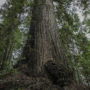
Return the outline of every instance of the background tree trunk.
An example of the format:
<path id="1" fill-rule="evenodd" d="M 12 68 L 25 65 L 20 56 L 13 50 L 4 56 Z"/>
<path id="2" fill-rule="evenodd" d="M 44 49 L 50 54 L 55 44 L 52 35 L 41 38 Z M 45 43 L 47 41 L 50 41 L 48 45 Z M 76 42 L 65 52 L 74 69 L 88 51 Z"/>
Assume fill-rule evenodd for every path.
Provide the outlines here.
<path id="1" fill-rule="evenodd" d="M 32 17 L 30 31 L 28 39 L 26 45 L 24 49 L 23 56 L 26 58 L 24 59 L 30 63 L 28 63 L 30 74 L 34 74 L 32 75 L 38 74 L 44 71 L 43 67 L 44 65 L 47 61 L 52 60 L 58 63 L 58 64 L 60 63 L 64 63 L 64 61 L 65 55 L 64 55 L 61 47 L 61 43 L 59 39 L 59 35 L 57 26 L 56 24 L 56 20 L 53 7 L 53 3 L 52 0 L 38 0 L 34 2 L 34 5 L 32 13 Z"/>

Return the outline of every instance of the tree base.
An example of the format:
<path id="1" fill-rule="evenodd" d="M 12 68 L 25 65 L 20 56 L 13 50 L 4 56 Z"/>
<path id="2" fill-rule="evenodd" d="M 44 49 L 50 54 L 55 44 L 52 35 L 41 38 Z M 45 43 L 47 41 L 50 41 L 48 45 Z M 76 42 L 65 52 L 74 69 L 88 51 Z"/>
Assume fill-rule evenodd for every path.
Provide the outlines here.
<path id="1" fill-rule="evenodd" d="M 3 76 L 1 80 L 0 78 L 0 90 L 89 90 L 87 86 L 86 88 L 86 86 L 82 84 L 78 84 L 74 81 L 69 82 L 67 85 L 65 85 L 62 87 L 60 83 L 61 83 L 60 81 L 58 85 L 58 83 L 55 83 L 48 77 L 39 76 L 35 77 L 30 77 L 28 76 L 24 73 L 19 72 L 15 74 L 13 73 Z M 62 83 L 63 85 L 63 82 Z"/>

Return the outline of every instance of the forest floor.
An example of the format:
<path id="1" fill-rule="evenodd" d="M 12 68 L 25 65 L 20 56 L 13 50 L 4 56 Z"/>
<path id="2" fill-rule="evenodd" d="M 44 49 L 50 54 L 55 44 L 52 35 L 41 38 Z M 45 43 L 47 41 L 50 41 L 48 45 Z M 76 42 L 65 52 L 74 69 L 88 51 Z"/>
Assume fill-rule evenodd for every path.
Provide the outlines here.
<path id="1" fill-rule="evenodd" d="M 2 79 L 0 79 L 0 90 L 10 90 L 14 89 L 15 90 L 19 90 L 20 87 L 20 90 L 58 90 L 56 86 L 54 85 L 52 85 L 51 81 L 44 77 L 29 77 L 22 73 L 20 73 L 16 74 L 16 75 L 12 73 L 13 74 L 9 74 L 2 77 Z"/>
<path id="2" fill-rule="evenodd" d="M 58 85 L 53 84 L 48 78 L 42 77 L 30 77 L 22 73 L 17 73 L 19 74 L 10 73 L 12 74 L 8 74 L 4 76 L 0 79 L 0 90 L 89 90 L 86 86 L 82 84 L 78 84 L 73 81 L 72 82 L 72 83 L 67 86 L 61 87 Z"/>
<path id="3" fill-rule="evenodd" d="M 48 62 L 45 67 L 46 73 L 45 71 L 46 75 L 42 76 L 41 75 L 39 76 L 35 76 L 31 77 L 31 76 L 26 74 L 27 69 L 24 67 L 28 65 L 20 65 L 20 68 L 16 69 L 17 72 L 12 72 L 2 76 L 1 78 L 0 76 L 0 90 L 90 90 L 88 87 L 81 83 L 77 83 L 73 78 L 73 74 L 72 70 L 70 70 L 66 68 L 62 65 L 59 65 L 59 67 L 56 63 L 50 62 Z"/>

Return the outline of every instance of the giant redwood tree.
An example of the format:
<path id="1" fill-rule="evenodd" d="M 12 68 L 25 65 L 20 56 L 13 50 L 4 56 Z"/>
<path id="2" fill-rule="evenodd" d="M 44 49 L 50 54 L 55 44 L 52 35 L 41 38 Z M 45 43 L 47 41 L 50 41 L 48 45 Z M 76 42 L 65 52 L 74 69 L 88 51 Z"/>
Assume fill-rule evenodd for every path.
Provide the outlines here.
<path id="1" fill-rule="evenodd" d="M 27 64 L 28 63 L 30 74 L 34 75 L 35 74 L 37 73 L 38 74 L 42 72 L 44 72 L 44 65 L 47 61 L 51 60 L 57 62 L 55 63 L 61 64 L 59 63 L 65 64 L 65 56 L 61 45 L 61 41 L 60 40 L 57 26 L 56 21 L 53 5 L 53 4 L 52 0 L 34 0 L 34 4 L 32 12 L 32 18 L 31 22 L 29 35 L 26 45 L 24 49 L 23 54 L 24 62 L 25 60 Z"/>
<path id="2" fill-rule="evenodd" d="M 2 83 L 0 83 L 0 85 L 2 85 L 1 89 L 9 90 L 12 88 L 21 88 L 24 90 L 79 90 L 80 87 L 82 90 L 86 89 L 86 85 L 84 88 L 82 84 L 80 85 L 75 82 L 73 72 L 68 66 L 67 59 L 65 52 L 63 48 L 62 43 L 59 36 L 57 24 L 53 5 L 53 0 L 34 0 L 33 3 L 31 24 L 30 25 L 30 29 L 29 31 L 27 40 L 22 53 L 22 57 L 20 61 L 14 66 L 18 69 L 19 73 L 18 75 L 14 75 L 10 74 L 10 76 L 7 75 L 9 82 L 6 81 Z M 8 84 L 7 88 L 5 85 L 7 85 Z M 37 77 L 32 77 L 35 76 Z M 18 82 L 17 80 L 18 78 Z M 47 85 L 48 83 L 48 87 Z M 6 79 L 7 81 L 7 78 Z M 54 83 L 51 83 L 52 82 Z M 55 85 L 57 86 L 54 86 Z"/>

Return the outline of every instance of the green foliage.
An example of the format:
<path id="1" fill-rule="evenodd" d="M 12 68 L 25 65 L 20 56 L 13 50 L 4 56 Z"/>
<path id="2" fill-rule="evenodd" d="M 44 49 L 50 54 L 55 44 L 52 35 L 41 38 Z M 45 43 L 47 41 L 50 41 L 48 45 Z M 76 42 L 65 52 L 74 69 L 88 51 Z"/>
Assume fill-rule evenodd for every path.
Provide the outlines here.
<path id="1" fill-rule="evenodd" d="M 60 27 L 61 25 L 60 30 L 60 36 L 62 43 L 62 45 L 64 48 L 65 53 L 68 59 L 67 60 L 69 61 L 67 61 L 70 67 L 75 69 L 77 73 L 78 70 L 79 77 L 77 74 L 76 77 L 77 75 L 79 79 L 81 77 L 82 79 L 81 75 L 85 75 L 84 76 L 88 82 L 90 78 L 89 79 L 90 75 L 90 42 L 88 38 L 86 37 L 86 33 L 89 33 L 90 29 L 90 25 L 89 22 L 90 20 L 87 18 L 82 24 L 79 20 L 79 19 L 78 15 L 75 12 L 71 11 L 69 12 L 67 11 L 70 4 L 72 0 L 65 0 L 67 1 L 61 0 L 53 0 L 58 2 L 56 14 L 58 19 L 58 22 L 57 22 Z M 89 2 L 85 0 L 81 0 L 79 6 L 82 4 L 84 9 L 83 11 L 90 11 L 86 9 L 89 7 L 86 4 Z M 82 26 L 84 25 L 85 27 Z"/>
<path id="2" fill-rule="evenodd" d="M 0 45 L 0 51 L 1 49 L 0 54 L 0 62 L 1 66 L 0 68 L 2 69 L 9 64 L 6 63 L 11 61 L 10 60 L 12 56 L 12 52 L 15 46 L 14 47 L 14 43 L 18 43 L 16 41 L 16 36 L 19 31 L 18 29 L 18 25 L 20 25 L 20 15 L 23 11 L 24 2 L 26 0 L 22 0 L 24 1 L 21 0 L 8 0 L 4 5 L 2 9 L 1 7 L 1 12 L 2 18 L 3 20 L 1 25 L 0 26 L 1 27 L 0 34 L 0 42 L 1 40 Z M 18 40 L 20 37 L 17 36 Z M 21 1 L 23 2 L 21 4 Z"/>
<path id="3" fill-rule="evenodd" d="M 31 15 L 30 9 L 31 9 L 33 8 L 29 5 L 32 5 L 32 0 L 8 0 L 3 6 L 0 11 L 2 13 L 0 13 L 2 20 L 2 22 L 0 24 L 0 72 L 1 70 L 0 74 L 2 74 L 2 75 L 6 74 L 12 70 L 14 62 L 17 62 L 14 60 L 21 58 L 18 56 L 20 55 L 21 51 L 21 48 L 23 48 L 24 44 L 28 34 L 27 35 L 28 31 L 28 30 L 30 26 L 31 17 L 30 13 Z M 16 56 L 15 53 L 19 53 L 19 55 L 18 54 L 17 58 L 15 58 Z M 27 13 L 28 15 L 26 16 L 23 14 Z M 23 29 L 19 28 L 23 25 Z M 13 54 L 14 52 L 14 56 Z"/>

